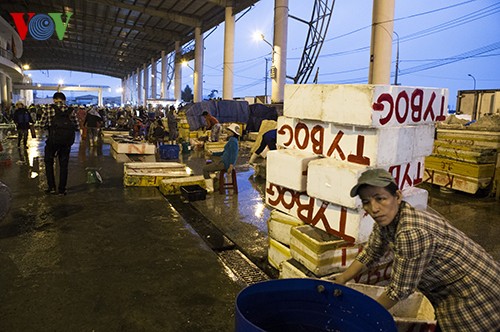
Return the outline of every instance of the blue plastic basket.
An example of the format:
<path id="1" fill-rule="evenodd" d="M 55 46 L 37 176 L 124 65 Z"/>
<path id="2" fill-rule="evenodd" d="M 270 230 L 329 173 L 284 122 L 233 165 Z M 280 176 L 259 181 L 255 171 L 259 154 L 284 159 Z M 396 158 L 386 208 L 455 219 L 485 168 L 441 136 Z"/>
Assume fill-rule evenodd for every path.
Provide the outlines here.
<path id="1" fill-rule="evenodd" d="M 179 145 L 160 145 L 159 148 L 159 154 L 161 159 L 171 160 L 174 159 L 178 159 L 179 157 L 179 153 L 180 149 Z"/>

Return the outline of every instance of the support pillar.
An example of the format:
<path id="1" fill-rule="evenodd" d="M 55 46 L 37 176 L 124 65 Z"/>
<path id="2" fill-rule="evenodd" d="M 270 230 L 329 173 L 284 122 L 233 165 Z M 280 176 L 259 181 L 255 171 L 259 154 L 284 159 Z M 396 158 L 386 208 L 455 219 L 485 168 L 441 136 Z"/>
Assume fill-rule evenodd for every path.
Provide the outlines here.
<path id="1" fill-rule="evenodd" d="M 151 61 L 151 98 L 153 99 L 157 99 L 157 77 L 156 62 L 154 58 L 152 58 Z"/>
<path id="2" fill-rule="evenodd" d="M 194 102 L 198 102 L 202 101 L 203 97 L 202 93 L 203 89 L 203 53 L 204 46 L 203 35 L 201 32 L 201 27 L 195 27 L 195 48 L 194 77 L 193 82 L 194 80 Z"/>
<path id="3" fill-rule="evenodd" d="M 272 90 L 271 103 L 283 103 L 284 99 L 284 86 L 286 82 L 286 67 L 287 45 L 288 15 L 289 10 L 288 7 L 288 0 L 275 0 L 274 32 L 273 47 L 273 68 L 271 69 L 272 85 Z"/>
<path id="4" fill-rule="evenodd" d="M 175 44 L 175 59 L 174 64 L 175 62 L 174 69 L 174 97 L 178 103 L 179 101 L 180 103 L 182 94 L 181 95 L 182 90 L 181 86 L 182 82 L 182 73 L 181 54 L 181 50 L 180 41 L 176 41 Z"/>
<path id="5" fill-rule="evenodd" d="M 160 98 L 162 99 L 166 99 L 168 98 L 167 89 L 167 62 L 166 51 L 162 50 L 164 51 L 161 51 L 161 74 L 160 87 L 161 85 Z"/>
<path id="6" fill-rule="evenodd" d="M 390 84 L 390 75 L 392 55 L 392 45 L 394 21 L 394 14 L 395 0 L 373 0 L 372 29 L 370 53 L 370 58 L 368 84 Z"/>
<path id="7" fill-rule="evenodd" d="M 136 72 L 136 76 L 137 84 L 136 83 L 137 91 L 137 106 L 141 105 L 142 101 L 141 95 L 143 87 L 142 86 L 140 71 L 140 68 L 137 68 Z"/>
<path id="8" fill-rule="evenodd" d="M 147 72 L 148 72 L 146 64 L 144 62 L 143 67 L 143 90 L 142 94 L 144 98 L 143 99 L 143 105 L 145 109 L 147 106 L 147 102 L 148 94 L 147 96 L 148 88 L 148 77 Z"/>
<path id="9" fill-rule="evenodd" d="M 98 91 L 98 106 L 102 107 L 103 105 L 103 95 L 102 88 L 99 88 Z"/>
<path id="10" fill-rule="evenodd" d="M 233 7 L 225 7 L 225 20 L 224 43 L 224 55 L 223 78 L 223 100 L 233 100 L 234 62 L 234 50 L 235 28 L 235 18 L 233 14 Z"/>
<path id="11" fill-rule="evenodd" d="M 124 77 L 121 81 L 121 89 L 122 87 L 121 96 L 121 100 L 120 104 L 123 105 L 125 104 L 126 100 L 126 96 L 128 80 L 128 76 L 126 77 Z"/>

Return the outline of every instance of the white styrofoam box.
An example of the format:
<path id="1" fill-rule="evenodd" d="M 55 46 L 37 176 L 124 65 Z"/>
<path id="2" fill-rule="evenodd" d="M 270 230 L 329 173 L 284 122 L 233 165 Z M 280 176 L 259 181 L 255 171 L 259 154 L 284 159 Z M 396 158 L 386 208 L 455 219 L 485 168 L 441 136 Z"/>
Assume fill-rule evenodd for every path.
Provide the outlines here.
<path id="1" fill-rule="evenodd" d="M 277 210 L 272 210 L 269 218 L 267 222 L 268 226 L 268 233 L 269 237 L 286 245 L 290 244 L 291 233 L 290 232 L 292 227 L 304 225 L 304 222 L 296 218 L 285 213 L 281 212 Z"/>
<path id="2" fill-rule="evenodd" d="M 403 200 L 407 202 L 415 208 L 418 209 L 423 210 L 427 210 L 428 202 L 428 196 L 429 194 L 427 190 L 421 188 L 413 187 L 409 187 L 402 191 L 403 195 Z"/>
<path id="3" fill-rule="evenodd" d="M 119 154 L 155 154 L 156 150 L 156 145 L 151 143 L 143 142 L 136 142 L 129 140 L 116 140 L 112 138 L 111 143 L 112 148 Z"/>
<path id="4" fill-rule="evenodd" d="M 307 184 L 307 195 L 329 202 L 353 209 L 361 207 L 361 202 L 359 197 L 350 197 L 350 190 L 356 184 L 358 179 L 367 167 L 355 164 L 347 164 L 331 158 L 323 158 L 310 162 L 308 167 Z M 394 177 L 399 188 L 403 190 L 421 182 L 423 173 L 424 158 L 422 157 L 414 161 L 400 165 L 388 166 L 379 166 L 391 172 Z"/>
<path id="5" fill-rule="evenodd" d="M 387 85 L 350 84 L 340 85 L 306 84 L 286 84 L 284 94 L 284 116 L 302 119 L 319 120 L 327 122 L 375 127 L 382 127 L 429 123 L 445 120 L 448 102 L 448 89 L 440 88 L 414 87 Z"/>
<path id="6" fill-rule="evenodd" d="M 396 127 L 371 128 L 341 125 L 309 120 L 302 120 L 282 116 L 278 118 L 277 144 L 282 147 L 334 158 L 343 162 L 371 166 L 398 164 L 409 162 L 419 157 L 423 157 L 431 154 L 434 140 L 434 126 L 430 124 Z"/>
<path id="7" fill-rule="evenodd" d="M 312 161 L 309 165 L 307 180 L 307 194 L 312 197 L 316 198 L 349 208 L 354 209 L 361 205 L 358 197 L 350 197 L 350 191 L 352 187 L 356 185 L 358 179 L 367 168 L 361 165 L 343 163 L 331 158 L 323 158 L 318 160 Z"/>
<path id="8" fill-rule="evenodd" d="M 278 210 L 293 216 L 307 224 L 320 228 L 328 233 L 339 237 L 351 243 L 357 243 L 366 242 L 372 230 L 374 221 L 370 216 L 361 211 L 351 209 L 337 205 L 308 196 L 307 194 L 274 184 L 267 179 L 266 188 L 266 204 Z"/>
<path id="9" fill-rule="evenodd" d="M 351 245 L 338 237 L 327 233 L 321 229 L 308 225 L 294 227 L 291 231 L 290 251 L 292 257 L 303 265 L 309 270 L 319 277 L 336 272 L 345 270 L 354 260 L 362 248 L 362 244 L 357 244 Z"/>
<path id="10" fill-rule="evenodd" d="M 269 238 L 268 261 L 273 268 L 279 269 L 282 262 L 292 258 L 290 248 L 279 242 L 271 238 Z"/>
<path id="11" fill-rule="evenodd" d="M 431 332 L 435 330 L 436 326 L 436 322 L 434 308 L 428 299 L 421 292 L 415 292 L 404 300 L 400 301 L 388 311 L 393 315 L 398 331 L 421 332 L 419 331 Z M 374 299 L 376 299 L 384 292 L 385 288 L 380 286 L 368 285 L 357 283 L 348 283 L 345 285 L 363 293 Z"/>
<path id="12" fill-rule="evenodd" d="M 299 191 L 305 191 L 306 189 L 308 163 L 312 160 L 319 158 L 318 156 L 301 151 L 295 150 L 282 149 L 271 151 L 267 154 L 267 162 L 266 179 L 271 182 L 289 188 Z"/>

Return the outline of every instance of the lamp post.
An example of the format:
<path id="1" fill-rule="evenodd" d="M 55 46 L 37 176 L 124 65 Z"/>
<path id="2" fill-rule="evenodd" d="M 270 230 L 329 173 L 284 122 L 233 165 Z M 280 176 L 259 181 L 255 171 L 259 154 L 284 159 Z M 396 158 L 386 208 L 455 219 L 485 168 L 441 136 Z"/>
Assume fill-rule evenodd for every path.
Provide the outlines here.
<path id="1" fill-rule="evenodd" d="M 270 78 L 275 80 L 276 76 L 276 68 L 274 65 L 274 58 L 275 52 L 274 47 L 270 42 L 266 40 L 264 34 L 257 31 L 254 35 L 255 40 L 261 40 L 263 41 L 270 46 L 272 51 L 271 63 L 271 67 Z M 269 59 L 265 58 L 266 62 L 265 77 L 265 95 L 266 101 L 267 103 L 267 99 L 268 69 L 268 63 Z"/>
<path id="2" fill-rule="evenodd" d="M 472 113 L 472 120 L 476 120 L 477 118 L 478 99 L 478 94 L 476 90 L 476 81 L 475 77 L 471 74 L 467 74 L 473 79 L 474 85 L 474 101 Z"/>
<path id="3" fill-rule="evenodd" d="M 394 85 L 398 85 L 398 80 L 399 62 L 399 36 L 397 32 L 395 31 L 392 32 L 396 35 L 397 39 L 396 57 L 395 70 Z"/>
<path id="4" fill-rule="evenodd" d="M 474 84 L 474 88 L 472 89 L 476 90 L 476 81 L 475 77 L 471 74 L 468 74 L 468 76 L 470 76 L 473 80 Z"/>

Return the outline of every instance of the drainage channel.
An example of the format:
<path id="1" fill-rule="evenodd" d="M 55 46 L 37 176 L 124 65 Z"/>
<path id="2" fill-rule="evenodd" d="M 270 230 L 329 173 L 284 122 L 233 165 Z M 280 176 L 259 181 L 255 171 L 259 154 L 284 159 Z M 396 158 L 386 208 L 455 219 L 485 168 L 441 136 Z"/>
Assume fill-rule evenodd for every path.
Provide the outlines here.
<path id="1" fill-rule="evenodd" d="M 248 285 L 271 279 L 276 278 L 271 269 L 261 268 L 254 263 L 236 244 L 227 237 L 212 223 L 193 206 L 189 203 L 185 203 L 180 196 L 169 196 L 168 200 L 176 210 L 190 225 L 207 244 L 218 256 L 222 263 L 241 281 Z"/>

